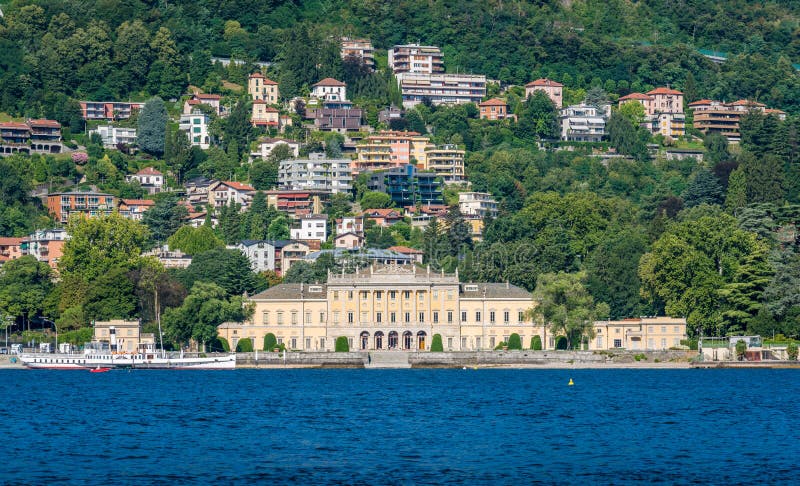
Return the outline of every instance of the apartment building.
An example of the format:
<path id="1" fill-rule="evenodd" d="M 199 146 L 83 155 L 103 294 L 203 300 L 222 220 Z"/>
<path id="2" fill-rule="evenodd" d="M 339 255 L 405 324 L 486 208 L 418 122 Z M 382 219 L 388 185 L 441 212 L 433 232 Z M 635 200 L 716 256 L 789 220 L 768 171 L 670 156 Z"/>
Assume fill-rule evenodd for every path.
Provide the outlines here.
<path id="1" fill-rule="evenodd" d="M 307 214 L 319 214 L 323 212 L 324 204 L 329 198 L 331 193 L 326 191 L 296 190 L 274 190 L 270 191 L 265 191 L 268 205 L 277 209 L 291 216 L 296 217 Z"/>
<path id="2" fill-rule="evenodd" d="M 563 105 L 563 84 L 557 82 L 546 78 L 541 78 L 525 84 L 525 95 L 526 99 L 531 97 L 536 91 L 543 91 L 553 102 L 558 109 L 561 109 Z"/>
<path id="3" fill-rule="evenodd" d="M 371 70 L 375 70 L 374 49 L 369 39 L 352 39 L 344 36 L 341 41 L 341 56 L 344 60 L 350 56 L 354 56 L 362 60 L 365 66 Z"/>
<path id="4" fill-rule="evenodd" d="M 465 151 L 452 144 L 446 144 L 429 148 L 423 165 L 423 169 L 432 172 L 442 179 L 445 184 L 462 184 L 467 182 L 464 167 Z"/>
<path id="5" fill-rule="evenodd" d="M 442 181 L 436 173 L 419 171 L 416 166 L 409 164 L 378 172 L 372 173 L 368 181 L 368 189 L 372 191 L 383 192 L 389 195 L 397 207 L 443 204 Z"/>
<path id="6" fill-rule="evenodd" d="M 0 157 L 17 153 L 29 154 L 33 153 L 54 154 L 61 153 L 63 149 L 61 138 L 61 124 L 54 120 L 38 119 L 29 119 L 25 123 L 13 122 L 6 122 L 0 123 Z"/>
<path id="7" fill-rule="evenodd" d="M 619 98 L 619 106 L 632 101 L 641 103 L 645 110 L 645 126 L 655 135 L 659 134 L 669 138 L 675 138 L 685 135 L 685 115 L 683 109 L 683 92 L 666 87 L 659 87 L 644 94 L 640 93 L 633 93 Z"/>
<path id="8" fill-rule="evenodd" d="M 308 214 L 299 216 L 290 230 L 290 235 L 293 240 L 316 240 L 323 244 L 327 239 L 327 215 L 323 214 Z"/>
<path id="9" fill-rule="evenodd" d="M 341 133 L 345 133 L 348 131 L 358 131 L 362 128 L 363 110 L 356 108 L 326 108 L 311 108 L 306 111 L 306 118 L 313 119 L 315 129 L 319 131 L 333 131 Z"/>
<path id="10" fill-rule="evenodd" d="M 442 51 L 436 46 L 424 46 L 417 44 L 409 44 L 405 45 L 397 45 L 388 51 L 388 64 L 395 74 L 406 73 L 414 73 L 429 74 L 444 73 L 445 70 Z"/>
<path id="11" fill-rule="evenodd" d="M 716 133 L 724 136 L 732 143 L 738 143 L 741 138 L 739 124 L 741 117 L 750 111 L 757 111 L 769 115 L 775 116 L 782 120 L 786 118 L 786 113 L 780 110 L 769 109 L 762 103 L 749 100 L 743 100 L 727 103 L 706 99 L 687 104 L 689 108 L 693 113 L 693 127 L 705 134 Z"/>
<path id="12" fill-rule="evenodd" d="M 495 218 L 498 213 L 497 201 L 489 193 L 477 192 L 463 192 L 459 194 L 459 210 L 465 218 L 474 219 Z"/>
<path id="13" fill-rule="evenodd" d="M 280 187 L 289 190 L 302 190 L 321 191 L 333 193 L 350 191 L 352 179 L 351 159 L 328 159 L 324 153 L 312 153 L 305 159 L 288 159 L 280 162 L 278 178 Z"/>
<path id="14" fill-rule="evenodd" d="M 110 101 L 79 101 L 84 120 L 108 120 L 115 121 L 129 118 L 134 110 L 140 110 L 144 105 L 144 103 L 116 102 Z"/>
<path id="15" fill-rule="evenodd" d="M 243 240 L 239 244 L 227 247 L 233 249 L 238 249 L 247 257 L 250 262 L 252 270 L 256 272 L 273 271 L 280 275 L 284 274 L 291 266 L 295 262 L 303 260 L 310 251 L 309 245 L 303 242 L 291 240 Z"/>
<path id="16" fill-rule="evenodd" d="M 353 164 L 353 173 L 386 169 L 402 166 L 412 163 L 423 167 L 427 162 L 427 149 L 432 148 L 429 137 L 423 136 L 416 132 L 398 131 L 382 131 L 376 134 L 368 136 L 362 143 L 356 146 L 357 159 Z"/>
<path id="17" fill-rule="evenodd" d="M 471 103 L 479 104 L 486 95 L 486 79 L 485 75 L 459 74 L 446 74 L 442 73 L 432 74 L 408 72 L 396 75 L 400 87 L 404 108 L 411 108 L 427 99 L 435 105 L 447 105 Z"/>
<path id="18" fill-rule="evenodd" d="M 62 254 L 63 245 L 69 237 L 65 229 L 53 229 L 37 230 L 32 234 L 24 238 L 20 248 L 24 255 L 33 255 L 38 261 L 46 263 L 55 271 Z"/>
<path id="19" fill-rule="evenodd" d="M 85 216 L 110 215 L 116 207 L 116 197 L 109 194 L 95 192 L 73 192 L 53 193 L 47 195 L 47 205 L 50 213 L 56 221 L 62 224 L 66 224 L 71 216 L 75 214 L 80 214 Z"/>
<path id="20" fill-rule="evenodd" d="M 639 350 L 665 350 L 681 346 L 681 341 L 687 339 L 686 328 L 686 319 L 682 318 L 658 317 L 643 317 L 611 321 L 598 321 L 594 323 L 595 338 L 588 341 L 588 350 L 611 350 L 616 349 Z M 551 336 L 548 343 L 552 349 L 555 344 L 555 338 Z"/>
<path id="21" fill-rule="evenodd" d="M 23 256 L 22 245 L 24 241 L 24 238 L 5 237 L 0 237 L 0 266 L 4 263 L 13 260 L 15 260 Z"/>
<path id="22" fill-rule="evenodd" d="M 209 185 L 208 190 L 208 204 L 215 208 L 220 208 L 232 204 L 240 204 L 240 211 L 244 212 L 248 208 L 254 194 L 255 190 L 252 186 L 232 181 L 218 181 Z"/>
<path id="23" fill-rule="evenodd" d="M 248 91 L 253 101 L 263 101 L 272 104 L 280 103 L 278 83 L 266 77 L 259 72 L 257 72 L 250 75 L 248 79 Z"/>
<path id="24" fill-rule="evenodd" d="M 606 135 L 605 127 L 607 119 L 610 115 L 610 106 L 606 105 L 599 107 L 582 103 L 578 105 L 572 105 L 560 110 L 561 140 L 581 142 L 600 142 Z"/>
<path id="25" fill-rule="evenodd" d="M 137 141 L 137 131 L 135 128 L 123 127 L 119 127 L 108 125 L 102 125 L 93 130 L 89 130 L 89 135 L 97 134 L 102 140 L 103 146 L 107 148 L 115 148 L 120 145 L 135 145 Z"/>
<path id="26" fill-rule="evenodd" d="M 191 145 L 196 146 L 204 150 L 210 148 L 210 138 L 208 130 L 210 122 L 210 117 L 198 109 L 193 109 L 191 113 L 181 115 L 179 127 L 181 131 L 185 132 Z"/>

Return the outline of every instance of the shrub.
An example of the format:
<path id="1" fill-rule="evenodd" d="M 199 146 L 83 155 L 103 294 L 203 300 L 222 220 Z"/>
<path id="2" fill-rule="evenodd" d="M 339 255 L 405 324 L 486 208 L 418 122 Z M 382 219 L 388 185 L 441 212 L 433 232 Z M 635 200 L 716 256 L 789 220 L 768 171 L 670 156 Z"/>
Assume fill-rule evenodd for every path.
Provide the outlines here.
<path id="1" fill-rule="evenodd" d="M 742 361 L 744 357 L 746 352 L 747 346 L 746 342 L 742 340 L 738 340 L 735 346 L 736 359 L 740 361 Z"/>
<path id="2" fill-rule="evenodd" d="M 567 336 L 560 336 L 556 338 L 556 349 L 559 350 L 566 350 L 568 347 L 568 341 L 566 337 Z"/>
<path id="3" fill-rule="evenodd" d="M 798 358 L 798 347 L 796 343 L 792 342 L 790 342 L 787 346 L 787 353 L 789 360 L 796 361 Z"/>
<path id="4" fill-rule="evenodd" d="M 531 342 L 531 349 L 534 350 L 542 350 L 542 341 L 540 335 L 536 335 L 532 337 Z"/>
<path id="5" fill-rule="evenodd" d="M 509 350 L 522 350 L 522 345 L 520 336 L 516 333 L 512 333 L 509 337 L 507 346 Z"/>
<path id="6" fill-rule="evenodd" d="M 444 351 L 443 347 L 442 338 L 440 334 L 434 334 L 432 340 L 430 348 L 431 353 L 432 352 L 442 352 Z"/>
<path id="7" fill-rule="evenodd" d="M 506 347 L 507 347 L 507 343 L 503 341 L 501 341 L 495 346 L 494 350 L 501 350 Z"/>
<path id="8" fill-rule="evenodd" d="M 347 338 L 343 336 L 341 336 L 336 338 L 335 345 L 335 352 L 349 352 L 349 344 Z"/>
<path id="9" fill-rule="evenodd" d="M 277 346 L 277 341 L 276 336 L 272 333 L 268 333 L 264 336 L 263 345 L 263 351 L 273 351 Z"/>
<path id="10" fill-rule="evenodd" d="M 640 353 L 633 356 L 636 361 L 647 360 L 647 356 L 643 353 Z"/>
<path id="11" fill-rule="evenodd" d="M 230 352 L 230 347 L 228 341 L 224 338 L 220 337 L 216 337 L 209 342 L 207 348 L 209 352 Z"/>
<path id="12" fill-rule="evenodd" d="M 243 352 L 241 353 L 253 352 L 253 343 L 252 339 L 248 338 L 243 338 L 238 341 L 236 348 L 236 352 Z"/>

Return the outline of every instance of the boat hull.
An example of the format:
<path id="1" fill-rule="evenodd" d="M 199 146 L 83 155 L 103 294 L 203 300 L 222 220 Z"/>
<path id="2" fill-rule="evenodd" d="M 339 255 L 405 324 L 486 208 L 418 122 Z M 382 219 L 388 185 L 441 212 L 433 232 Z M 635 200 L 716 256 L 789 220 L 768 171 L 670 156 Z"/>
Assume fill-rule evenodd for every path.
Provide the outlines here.
<path id="1" fill-rule="evenodd" d="M 112 368 L 159 369 L 196 369 L 200 370 L 215 369 L 235 369 L 236 363 L 236 358 L 235 354 L 218 356 L 190 358 L 186 357 L 168 358 L 144 355 L 85 355 L 63 354 L 33 354 L 29 355 L 21 355 L 20 359 L 23 365 L 31 369 L 81 369 Z"/>

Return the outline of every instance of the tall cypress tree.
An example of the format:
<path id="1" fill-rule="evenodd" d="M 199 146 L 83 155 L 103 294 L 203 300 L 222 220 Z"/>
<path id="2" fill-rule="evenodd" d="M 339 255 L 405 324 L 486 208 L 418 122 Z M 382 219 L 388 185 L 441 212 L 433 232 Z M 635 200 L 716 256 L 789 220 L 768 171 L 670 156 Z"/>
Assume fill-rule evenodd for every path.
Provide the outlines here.
<path id="1" fill-rule="evenodd" d="M 164 154 L 166 137 L 166 126 L 168 117 L 165 105 L 162 99 L 158 97 L 154 97 L 146 102 L 139 115 L 137 137 L 139 147 L 144 151 L 155 156 L 160 156 Z"/>

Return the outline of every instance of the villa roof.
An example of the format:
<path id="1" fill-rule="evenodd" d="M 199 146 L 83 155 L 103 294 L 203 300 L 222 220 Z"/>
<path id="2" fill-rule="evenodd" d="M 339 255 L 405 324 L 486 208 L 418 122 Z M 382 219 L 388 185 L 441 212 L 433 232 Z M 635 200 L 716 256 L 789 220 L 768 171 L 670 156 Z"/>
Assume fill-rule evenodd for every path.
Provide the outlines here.
<path id="1" fill-rule="evenodd" d="M 32 119 L 28 121 L 28 125 L 32 127 L 36 126 L 37 127 L 61 128 L 61 124 L 55 120 L 41 119 Z"/>
<path id="2" fill-rule="evenodd" d="M 713 100 L 707 99 L 704 99 L 689 103 L 688 106 L 694 106 L 707 105 L 713 103 Z"/>
<path id="3" fill-rule="evenodd" d="M 665 87 L 659 87 L 652 90 L 647 93 L 649 95 L 683 95 L 683 93 L 677 90 Z"/>
<path id="4" fill-rule="evenodd" d="M 326 284 L 320 284 L 284 283 L 272 287 L 262 292 L 252 296 L 251 299 L 256 300 L 281 300 L 304 299 L 302 300 L 314 299 L 327 300 Z M 320 291 L 311 292 L 310 288 L 320 288 Z"/>
<path id="5" fill-rule="evenodd" d="M 619 98 L 619 101 L 634 100 L 649 100 L 650 96 L 647 95 L 642 93 L 634 92 L 636 93 L 631 93 L 622 97 Z"/>
<path id="6" fill-rule="evenodd" d="M 494 98 L 483 102 L 478 105 L 480 106 L 507 106 L 507 103 L 503 100 L 499 98 Z"/>
<path id="7" fill-rule="evenodd" d="M 2 122 L 4 123 L 0 123 L 0 128 L 20 129 L 25 130 L 29 130 L 30 127 L 26 124 L 25 123 L 13 122 Z"/>
<path id="8" fill-rule="evenodd" d="M 121 199 L 122 203 L 129 206 L 154 206 L 156 201 L 144 199 Z"/>
<path id="9" fill-rule="evenodd" d="M 535 80 L 526 84 L 525 87 L 563 87 L 563 84 L 557 82 L 546 78 L 542 78 Z"/>
<path id="10" fill-rule="evenodd" d="M 230 181 L 221 181 L 215 185 L 225 185 L 233 189 L 240 191 L 256 191 L 252 186 L 238 182 Z"/>
<path id="11" fill-rule="evenodd" d="M 506 283 L 461 283 L 461 296 L 465 298 L 517 298 L 531 300 L 531 292 L 517 286 Z"/>
<path id="12" fill-rule="evenodd" d="M 143 169 L 136 173 L 136 175 L 164 175 L 159 171 L 157 170 L 152 167 L 147 167 Z"/>
<path id="13" fill-rule="evenodd" d="M 332 78 L 328 77 L 329 78 L 325 78 L 318 82 L 313 85 L 314 86 L 325 86 L 344 87 L 347 85 L 346 84 L 342 82 Z"/>
<path id="14" fill-rule="evenodd" d="M 386 249 L 393 251 L 403 254 L 411 255 L 412 254 L 424 254 L 423 251 L 412 248 L 405 246 L 392 246 Z"/>

